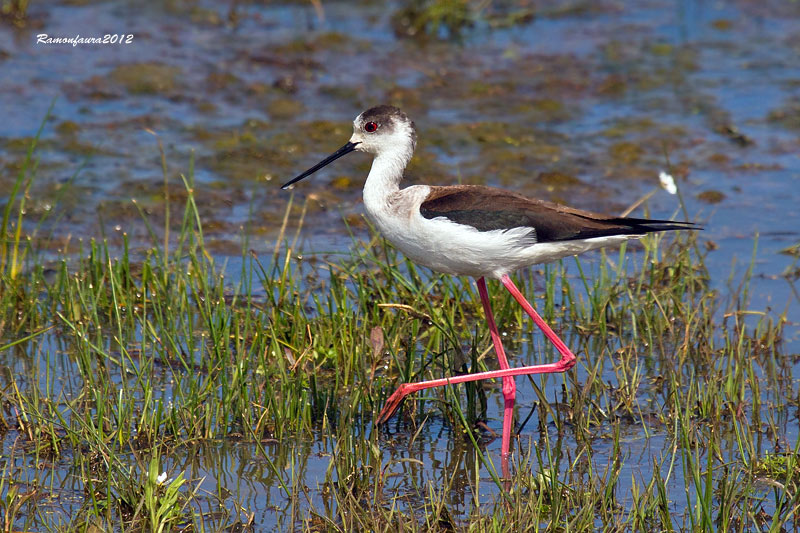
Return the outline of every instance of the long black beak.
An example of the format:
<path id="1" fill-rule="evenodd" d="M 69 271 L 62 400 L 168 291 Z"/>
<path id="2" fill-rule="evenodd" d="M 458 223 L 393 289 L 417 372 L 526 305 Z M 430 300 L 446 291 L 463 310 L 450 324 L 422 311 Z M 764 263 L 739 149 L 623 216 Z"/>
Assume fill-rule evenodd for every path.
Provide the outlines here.
<path id="1" fill-rule="evenodd" d="M 307 177 L 327 165 L 347 154 L 355 150 L 356 147 L 359 143 L 348 142 L 335 152 L 314 166 L 281 186 L 281 189 L 285 189 L 297 182 Z"/>

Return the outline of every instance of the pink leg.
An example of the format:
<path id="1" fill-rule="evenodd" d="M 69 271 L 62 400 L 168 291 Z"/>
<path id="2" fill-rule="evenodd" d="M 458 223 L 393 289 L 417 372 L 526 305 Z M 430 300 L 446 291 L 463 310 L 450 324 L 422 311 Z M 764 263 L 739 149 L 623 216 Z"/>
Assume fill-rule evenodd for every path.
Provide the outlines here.
<path id="1" fill-rule="evenodd" d="M 543 364 L 516 368 L 509 368 L 488 300 L 488 292 L 483 278 L 478 279 L 478 287 L 489 325 L 490 331 L 501 368 L 497 370 L 414 383 L 403 384 L 390 396 L 380 414 L 377 423 L 382 424 L 390 418 L 407 395 L 422 390 L 435 387 L 487 379 L 504 378 L 503 391 L 505 402 L 502 454 L 507 459 L 510 446 L 510 436 L 515 396 L 515 386 L 511 376 L 564 372 L 575 366 L 576 357 L 563 342 L 542 319 L 513 283 L 509 276 L 505 275 L 501 279 L 502 283 L 553 344 L 562 356 L 561 360 L 556 363 Z"/>
<path id="2" fill-rule="evenodd" d="M 576 362 L 576 357 L 565 344 L 553 331 L 549 326 L 538 314 L 531 305 L 524 297 L 507 274 L 500 279 L 503 284 L 515 299 L 523 308 L 545 335 L 553 344 L 562 356 L 561 360 L 557 363 L 532 366 L 527 368 L 531 369 L 540 368 L 544 370 L 529 373 L 565 372 L 574 366 Z"/>
<path id="3" fill-rule="evenodd" d="M 513 421 L 513 410 L 515 402 L 516 392 L 516 387 L 513 377 L 503 377 L 504 412 L 502 441 L 502 456 L 507 457 L 510 452 L 510 440 Z M 510 368 L 502 345 L 501 338 L 494 319 L 490 304 L 488 292 L 484 278 L 482 277 L 477 280 L 478 291 L 480 295 L 492 339 L 501 370 L 507 370 Z"/>

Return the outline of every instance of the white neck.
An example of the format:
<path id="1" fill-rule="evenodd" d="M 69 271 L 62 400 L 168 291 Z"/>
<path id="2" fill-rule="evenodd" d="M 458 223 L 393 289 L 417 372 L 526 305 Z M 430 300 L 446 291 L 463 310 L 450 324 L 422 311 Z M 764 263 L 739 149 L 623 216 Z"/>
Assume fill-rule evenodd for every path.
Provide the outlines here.
<path id="1" fill-rule="evenodd" d="M 399 184 L 403 176 L 403 172 L 413 153 L 413 149 L 409 147 L 402 149 L 382 152 L 374 158 L 371 169 L 364 186 L 363 195 L 365 206 L 368 212 L 373 212 L 383 209 L 387 202 L 388 197 L 399 190 Z"/>

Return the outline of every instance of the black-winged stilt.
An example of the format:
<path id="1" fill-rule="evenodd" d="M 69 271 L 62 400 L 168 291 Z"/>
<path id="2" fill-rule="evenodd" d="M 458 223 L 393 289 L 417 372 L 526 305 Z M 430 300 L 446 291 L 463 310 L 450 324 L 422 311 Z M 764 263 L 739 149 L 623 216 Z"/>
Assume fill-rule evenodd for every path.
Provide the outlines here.
<path id="1" fill-rule="evenodd" d="M 415 262 L 441 272 L 475 277 L 501 370 L 477 373 L 402 385 L 387 401 L 378 418 L 379 424 L 388 420 L 408 394 L 428 388 L 485 379 L 502 378 L 505 404 L 501 456 L 508 458 L 516 390 L 513 376 L 529 374 L 564 372 L 576 364 L 576 357 L 538 314 L 513 283 L 509 275 L 520 268 L 550 261 L 643 236 L 647 233 L 674 230 L 699 229 L 694 223 L 606 216 L 526 197 L 513 192 L 484 186 L 440 186 L 418 185 L 400 189 L 399 185 L 416 145 L 415 125 L 402 110 L 382 104 L 364 111 L 354 121 L 354 133 L 347 143 L 324 160 L 283 185 L 284 189 L 350 152 L 359 151 L 371 153 L 375 157 L 363 190 L 363 199 L 367 215 L 386 239 Z M 509 366 L 492 312 L 485 277 L 498 278 L 561 354 L 561 359 L 555 363 L 513 368 Z"/>

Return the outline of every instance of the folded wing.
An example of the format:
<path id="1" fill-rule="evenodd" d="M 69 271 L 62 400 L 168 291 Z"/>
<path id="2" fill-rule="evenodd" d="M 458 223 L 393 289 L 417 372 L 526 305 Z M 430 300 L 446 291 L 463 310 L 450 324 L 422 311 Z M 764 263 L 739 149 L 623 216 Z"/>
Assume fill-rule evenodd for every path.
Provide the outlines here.
<path id="1" fill-rule="evenodd" d="M 452 186 L 448 187 L 432 187 L 429 195 L 420 207 L 420 214 L 427 219 L 443 218 L 459 224 L 471 226 L 480 231 L 505 230 L 516 228 L 530 228 L 535 234 L 536 242 L 551 242 L 619 235 L 639 235 L 654 232 L 688 229 L 692 230 L 703 229 L 693 223 L 622 217 L 611 217 L 540 200 L 532 199 L 510 191 L 482 186 Z"/>

